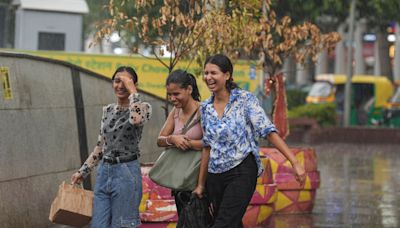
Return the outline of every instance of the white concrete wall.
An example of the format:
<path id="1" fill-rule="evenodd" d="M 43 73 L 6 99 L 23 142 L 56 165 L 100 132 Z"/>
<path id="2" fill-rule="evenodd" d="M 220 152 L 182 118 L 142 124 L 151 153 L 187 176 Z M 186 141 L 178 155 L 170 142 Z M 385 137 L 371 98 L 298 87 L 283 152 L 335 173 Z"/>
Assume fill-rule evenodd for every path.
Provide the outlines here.
<path id="1" fill-rule="evenodd" d="M 80 149 L 76 109 L 71 72 L 71 68 L 77 70 L 80 78 L 85 120 L 87 146 L 89 154 L 96 142 L 100 124 L 102 106 L 115 101 L 110 80 L 102 78 L 92 73 L 83 71 L 68 64 L 63 65 L 56 61 L 43 61 L 39 58 L 34 59 L 18 55 L 5 54 L 0 52 L 0 67 L 9 67 L 13 100 L 4 100 L 2 85 L 0 89 L 0 222 L 2 228 L 13 227 L 49 227 L 48 215 L 51 203 L 54 198 L 59 185 L 63 180 L 68 181 L 72 173 L 80 167 Z M 161 151 L 156 145 L 156 138 L 164 121 L 164 113 L 161 108 L 163 101 L 153 96 L 143 93 L 143 99 L 152 104 L 154 113 L 150 122 L 145 126 L 141 144 L 141 162 L 155 161 Z"/>

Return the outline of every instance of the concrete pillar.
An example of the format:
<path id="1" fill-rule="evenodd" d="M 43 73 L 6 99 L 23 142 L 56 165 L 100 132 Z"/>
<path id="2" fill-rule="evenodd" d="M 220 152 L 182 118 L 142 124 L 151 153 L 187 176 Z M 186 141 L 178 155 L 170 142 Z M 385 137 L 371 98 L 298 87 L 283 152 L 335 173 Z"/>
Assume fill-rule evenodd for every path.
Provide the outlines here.
<path id="1" fill-rule="evenodd" d="M 387 38 L 387 33 L 383 32 L 377 32 L 376 35 L 376 39 L 374 47 L 374 55 L 375 59 L 374 66 L 374 75 L 381 75 L 386 76 L 390 78 L 392 77 L 392 73 L 389 54 L 389 44 Z"/>
<path id="2" fill-rule="evenodd" d="M 393 77 L 394 81 L 400 81 L 400 26 L 398 22 L 396 25 L 396 32 L 395 51 L 393 69 Z"/>
<path id="3" fill-rule="evenodd" d="M 338 32 L 342 38 L 340 42 L 338 42 L 335 48 L 335 66 L 334 73 L 337 74 L 346 74 L 347 71 L 346 66 L 345 49 L 345 45 L 346 35 L 344 31 L 345 27 L 345 25 L 343 24 L 339 26 L 338 31 Z"/>
<path id="4" fill-rule="evenodd" d="M 361 74 L 365 74 L 365 64 L 363 54 L 363 35 L 366 29 L 366 24 L 364 20 L 360 20 L 357 24 L 356 28 L 355 29 L 354 39 L 355 45 L 355 52 L 354 59 L 355 63 L 354 70 L 354 74 L 352 75 Z"/>
<path id="5" fill-rule="evenodd" d="M 299 85 L 304 85 L 309 84 L 312 82 L 310 69 L 310 65 L 309 61 L 305 61 L 307 62 L 303 65 L 299 63 L 297 64 L 296 79 L 296 84 Z"/>
<path id="6" fill-rule="evenodd" d="M 381 75 L 381 61 L 379 57 L 380 55 L 379 45 L 380 41 L 379 40 L 381 35 L 382 34 L 378 33 L 376 35 L 376 40 L 374 44 L 374 75 Z"/>
<path id="7" fill-rule="evenodd" d="M 283 66 L 283 72 L 286 78 L 286 80 L 287 84 L 291 85 L 296 83 L 296 64 L 293 57 L 289 56 L 290 57 L 285 58 Z"/>
<path id="8" fill-rule="evenodd" d="M 318 56 L 317 62 L 316 65 L 316 75 L 321 74 L 329 73 L 328 72 L 328 52 L 327 50 L 323 50 Z"/>

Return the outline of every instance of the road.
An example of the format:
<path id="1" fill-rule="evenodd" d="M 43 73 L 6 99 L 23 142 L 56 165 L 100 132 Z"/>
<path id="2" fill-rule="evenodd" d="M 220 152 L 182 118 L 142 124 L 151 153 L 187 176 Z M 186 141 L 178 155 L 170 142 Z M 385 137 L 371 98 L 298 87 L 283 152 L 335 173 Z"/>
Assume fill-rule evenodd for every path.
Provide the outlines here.
<path id="1" fill-rule="evenodd" d="M 290 215 L 279 215 L 274 217 L 275 227 L 280 228 L 287 228 L 300 227 L 304 228 L 321 227 L 400 227 L 400 144 L 395 145 L 363 144 L 326 143 L 312 146 L 316 149 L 318 162 L 318 168 L 321 174 L 321 184 L 318 190 L 315 205 L 312 214 Z"/>

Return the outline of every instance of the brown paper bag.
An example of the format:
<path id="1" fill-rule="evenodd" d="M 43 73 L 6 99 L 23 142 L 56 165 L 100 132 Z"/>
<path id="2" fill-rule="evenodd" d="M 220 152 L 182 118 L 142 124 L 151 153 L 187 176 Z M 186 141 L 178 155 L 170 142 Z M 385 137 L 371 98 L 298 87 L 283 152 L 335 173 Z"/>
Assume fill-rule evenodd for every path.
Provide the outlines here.
<path id="1" fill-rule="evenodd" d="M 59 187 L 58 193 L 51 206 L 49 217 L 50 221 L 55 223 L 67 225 L 77 227 L 82 227 L 86 225 L 90 222 L 92 214 L 93 196 L 93 192 L 79 188 L 73 185 L 67 184 L 64 181 Z"/>

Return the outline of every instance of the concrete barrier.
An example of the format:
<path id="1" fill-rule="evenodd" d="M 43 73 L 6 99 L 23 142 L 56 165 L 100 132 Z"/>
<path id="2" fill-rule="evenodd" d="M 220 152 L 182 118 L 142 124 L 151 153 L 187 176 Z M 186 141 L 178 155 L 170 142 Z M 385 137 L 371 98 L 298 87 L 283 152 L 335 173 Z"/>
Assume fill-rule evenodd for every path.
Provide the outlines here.
<path id="1" fill-rule="evenodd" d="M 70 175 L 79 168 L 81 164 L 92 150 L 96 142 L 100 124 L 102 106 L 115 101 L 110 79 L 65 62 L 22 54 L 0 52 L 0 67 L 8 70 L 11 99 L 5 99 L 4 86 L 0 86 L 0 221 L 1 227 L 47 227 L 51 225 L 47 220 L 51 202 L 55 196 L 59 184 L 64 180 L 69 180 Z M 144 100 L 152 104 L 153 108 L 153 116 L 150 122 L 145 126 L 141 144 L 141 162 L 155 161 L 161 151 L 156 145 L 156 138 L 165 119 L 162 107 L 163 100 L 141 91 Z M 0 77 L 0 82 L 5 81 Z"/>

